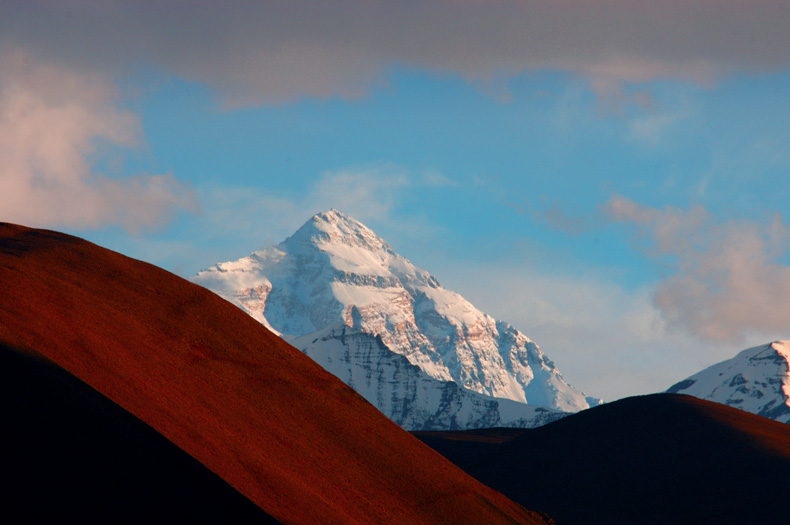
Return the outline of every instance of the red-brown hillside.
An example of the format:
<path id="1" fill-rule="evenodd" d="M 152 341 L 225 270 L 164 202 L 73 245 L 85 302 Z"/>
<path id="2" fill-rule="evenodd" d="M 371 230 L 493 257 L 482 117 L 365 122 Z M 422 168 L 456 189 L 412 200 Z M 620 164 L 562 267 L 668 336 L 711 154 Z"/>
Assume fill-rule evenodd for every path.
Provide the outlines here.
<path id="1" fill-rule="evenodd" d="M 422 439 L 482 481 L 524 505 L 546 512 L 560 524 L 629 523 L 652 524 L 681 523 L 707 524 L 736 523 L 788 523 L 790 484 L 790 426 L 723 405 L 687 396 L 668 394 L 657 394 L 629 398 L 589 409 L 536 429 L 499 429 L 468 432 L 417 432 Z"/>
<path id="2" fill-rule="evenodd" d="M 61 523 L 69 516 L 78 517 L 81 523 L 165 523 L 254 523 L 259 525 L 277 523 L 274 519 L 207 468 L 150 427 L 58 366 L 0 344 L 0 411 L 3 427 L 0 454 L 3 489 L 0 498 L 3 523 Z"/>
<path id="3" fill-rule="evenodd" d="M 232 305 L 212 293 L 160 269 L 63 234 L 0 223 L 0 342 L 21 351 L 36 351 L 91 386 L 163 434 L 280 521 L 305 523 L 438 522 L 542 522 L 541 518 L 477 482 L 384 417 L 348 387 Z"/>

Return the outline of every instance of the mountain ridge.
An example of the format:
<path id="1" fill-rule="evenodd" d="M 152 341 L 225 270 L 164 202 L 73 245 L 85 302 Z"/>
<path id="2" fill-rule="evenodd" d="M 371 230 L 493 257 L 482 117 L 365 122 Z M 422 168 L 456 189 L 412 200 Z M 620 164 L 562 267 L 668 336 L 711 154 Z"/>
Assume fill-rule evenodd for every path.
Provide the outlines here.
<path id="1" fill-rule="evenodd" d="M 398 254 L 369 228 L 335 209 L 315 215 L 282 243 L 239 260 L 216 265 L 197 274 L 192 280 L 214 291 L 242 308 L 260 322 L 286 337 L 305 336 L 341 322 L 381 338 L 388 348 L 405 357 L 429 376 L 440 381 L 454 381 L 464 388 L 477 393 L 568 412 L 580 410 L 600 401 L 586 396 L 567 383 L 554 365 L 534 342 L 510 325 L 481 312 L 457 293 L 444 289 L 435 277 Z"/>
<path id="2" fill-rule="evenodd" d="M 0 223 L 0 343 L 17 351 L 39 353 L 158 431 L 279 521 L 291 523 L 431 523 L 460 520 L 467 515 L 480 522 L 512 522 L 543 523 L 543 519 L 474 480 L 415 440 L 342 382 L 233 305 L 205 289 L 161 269 L 65 234 Z"/>
<path id="3" fill-rule="evenodd" d="M 790 489 L 790 426 L 731 407 L 686 395 L 663 393 L 626 398 L 579 412 L 535 429 L 496 429 L 450 432 L 419 432 L 414 434 L 486 484 L 499 490 L 521 504 L 546 512 L 558 523 L 586 525 L 620 523 L 660 524 L 673 523 L 715 524 L 724 523 L 784 523 L 787 519 L 786 495 Z"/>
<path id="4" fill-rule="evenodd" d="M 790 423 L 790 341 L 779 340 L 745 349 L 732 358 L 717 363 L 671 386 L 666 392 L 685 394 L 716 402 L 785 423 Z"/>
<path id="5" fill-rule="evenodd" d="M 431 378 L 401 355 L 391 351 L 379 337 L 340 323 L 338 325 L 303 336 L 285 339 L 363 396 L 389 418 L 406 430 L 448 430 L 499 427 L 511 427 L 526 428 L 538 426 L 563 417 L 566 413 L 538 406 L 524 404 L 510 400 L 482 395 L 463 388 L 453 381 L 441 381 Z M 383 384 L 389 385 L 388 389 L 380 388 Z"/>
<path id="6" fill-rule="evenodd" d="M 24 518 L 24 522 L 58 523 L 68 516 L 79 517 L 81 522 L 104 523 L 118 520 L 125 522 L 147 522 L 151 520 L 212 522 L 231 521 L 235 523 L 279 523 L 206 467 L 148 425 L 77 378 L 35 352 L 24 352 L 0 343 L 0 412 L 3 416 L 2 476 L 6 481 L 3 493 L 3 515 L 6 521 Z"/>

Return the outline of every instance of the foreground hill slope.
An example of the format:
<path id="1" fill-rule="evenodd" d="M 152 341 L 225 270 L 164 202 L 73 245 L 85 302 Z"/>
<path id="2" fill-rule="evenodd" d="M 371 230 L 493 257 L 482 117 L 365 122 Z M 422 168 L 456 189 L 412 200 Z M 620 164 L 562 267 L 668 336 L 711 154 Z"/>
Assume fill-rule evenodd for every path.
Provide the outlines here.
<path id="1" fill-rule="evenodd" d="M 790 491 L 790 426 L 722 405 L 682 395 L 658 394 L 625 399 L 578 413 L 536 429 L 497 429 L 466 432 L 436 432 L 416 433 L 419 437 L 482 481 L 526 506 L 547 512 L 560 524 L 621 523 L 786 523 L 788 514 L 787 495 Z"/>
<path id="2" fill-rule="evenodd" d="M 0 458 L 5 489 L 3 493 L 3 517 L 12 522 L 59 522 L 66 516 L 77 516 L 90 523 L 169 521 L 192 522 L 277 523 L 274 519 L 212 472 L 147 425 L 56 365 L 0 345 L 0 411 L 3 415 L 3 446 Z"/>
<path id="3" fill-rule="evenodd" d="M 63 234 L 0 223 L 0 343 L 16 350 L 39 353 L 143 420 L 280 521 L 304 523 L 449 522 L 473 519 L 477 522 L 541 522 L 540 518 L 477 482 L 384 417 L 355 392 L 250 317 L 216 295 L 160 269 Z"/>

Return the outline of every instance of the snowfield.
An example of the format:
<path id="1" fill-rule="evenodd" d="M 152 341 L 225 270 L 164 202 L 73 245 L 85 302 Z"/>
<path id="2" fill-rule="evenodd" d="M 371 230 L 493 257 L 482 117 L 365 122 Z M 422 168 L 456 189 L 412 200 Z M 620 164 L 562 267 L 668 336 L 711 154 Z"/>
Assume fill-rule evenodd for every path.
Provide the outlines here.
<path id="1" fill-rule="evenodd" d="M 776 341 L 769 344 L 754 347 L 744 350 L 731 359 L 720 362 L 672 386 L 667 392 L 686 394 L 734 407 L 785 423 L 790 423 L 790 341 Z"/>

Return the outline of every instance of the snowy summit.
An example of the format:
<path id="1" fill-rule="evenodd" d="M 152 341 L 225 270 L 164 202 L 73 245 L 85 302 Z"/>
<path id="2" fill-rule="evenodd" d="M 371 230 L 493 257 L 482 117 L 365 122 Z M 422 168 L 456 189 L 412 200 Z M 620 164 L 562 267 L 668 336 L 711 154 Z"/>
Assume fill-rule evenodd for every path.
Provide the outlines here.
<path id="1" fill-rule="evenodd" d="M 768 344 L 754 347 L 744 350 L 731 359 L 720 362 L 672 386 L 667 392 L 686 394 L 731 406 L 781 422 L 790 423 L 790 341 L 775 341 Z"/>
<path id="2" fill-rule="evenodd" d="M 393 251 L 390 246 L 366 226 L 335 209 L 316 215 L 282 243 L 234 262 L 221 263 L 199 273 L 192 281 L 211 289 L 238 305 L 263 324 L 289 340 L 326 367 L 327 359 L 316 346 L 331 339 L 331 334 L 359 333 L 378 338 L 388 351 L 403 357 L 422 374 L 434 380 L 452 382 L 474 393 L 567 412 L 580 410 L 600 401 L 588 398 L 565 381 L 555 366 L 530 339 L 508 324 L 494 319 L 480 311 L 458 294 L 441 287 L 437 279 Z M 350 364 L 338 373 L 336 363 L 331 371 L 349 383 Z"/>

